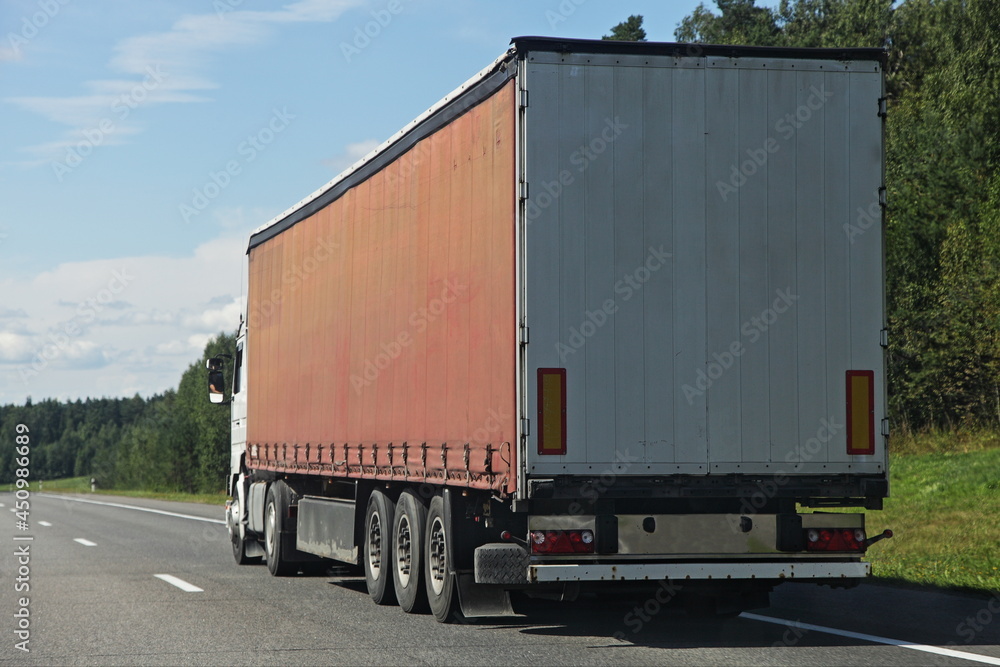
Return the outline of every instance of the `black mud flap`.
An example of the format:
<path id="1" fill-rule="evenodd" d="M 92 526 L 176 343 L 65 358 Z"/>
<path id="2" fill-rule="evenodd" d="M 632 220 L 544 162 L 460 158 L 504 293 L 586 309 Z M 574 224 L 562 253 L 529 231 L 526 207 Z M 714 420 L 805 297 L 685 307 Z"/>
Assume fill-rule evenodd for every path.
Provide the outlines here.
<path id="1" fill-rule="evenodd" d="M 459 573 L 456 577 L 460 605 L 463 616 L 467 618 L 517 616 L 511 605 L 508 592 L 499 586 L 493 585 L 476 584 L 473 573 L 463 574 Z"/>

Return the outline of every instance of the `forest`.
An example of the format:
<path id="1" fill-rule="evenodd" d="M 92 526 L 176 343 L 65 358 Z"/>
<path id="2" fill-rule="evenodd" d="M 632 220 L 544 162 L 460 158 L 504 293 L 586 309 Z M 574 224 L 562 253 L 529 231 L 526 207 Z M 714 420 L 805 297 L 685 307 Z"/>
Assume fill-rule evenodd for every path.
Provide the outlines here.
<path id="1" fill-rule="evenodd" d="M 51 399 L 35 402 L 29 398 L 24 406 L 0 405 L 0 483 L 11 483 L 13 472 L 15 425 L 24 424 L 30 428 L 31 454 L 31 479 L 41 481 L 81 476 L 94 478 L 100 487 L 198 493 L 213 493 L 224 489 L 229 465 L 230 424 L 228 406 L 209 404 L 205 360 L 211 356 L 234 353 L 236 335 L 220 334 L 207 343 L 202 359 L 190 365 L 181 377 L 178 388 L 145 399 L 137 395 L 130 398 L 103 398 L 61 402 Z M 232 386 L 230 363 L 225 369 L 227 386 Z"/>
<path id="2" fill-rule="evenodd" d="M 700 3 L 680 22 L 673 37 L 678 42 L 798 47 L 879 47 L 887 49 L 886 185 L 888 192 L 886 237 L 890 420 L 894 432 L 996 430 L 1000 422 L 1000 78 L 1000 15 L 993 0 L 782 0 L 776 8 L 755 5 L 754 0 L 717 0 L 712 8 Z M 235 349 L 234 336 L 220 333 L 182 376 L 177 389 L 147 398 L 106 398 L 59 402 L 52 399 L 0 407 L 0 482 L 11 482 L 14 424 L 27 423 L 32 428 L 32 474 L 37 480 L 92 475 L 101 486 L 171 491 L 214 492 L 222 488 L 229 457 L 228 410 L 207 403 L 204 358 Z M 610 39 L 647 39 L 638 15 L 613 28 Z M 669 41 L 670 35 L 649 35 L 650 40 Z M 871 224 L 859 214 L 857 225 Z"/>

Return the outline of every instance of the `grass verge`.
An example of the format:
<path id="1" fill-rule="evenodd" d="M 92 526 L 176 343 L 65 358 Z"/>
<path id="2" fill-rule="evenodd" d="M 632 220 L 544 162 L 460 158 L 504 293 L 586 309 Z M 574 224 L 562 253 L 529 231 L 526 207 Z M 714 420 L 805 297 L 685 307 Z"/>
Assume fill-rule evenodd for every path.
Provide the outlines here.
<path id="1" fill-rule="evenodd" d="M 197 503 L 224 506 L 228 497 L 224 493 L 208 494 L 197 494 L 178 492 L 165 492 L 138 490 L 114 489 L 103 489 L 98 487 L 93 495 L 110 495 Z M 59 493 L 70 493 L 91 494 L 90 478 L 84 477 L 75 477 L 49 481 L 39 482 L 35 481 L 31 483 L 30 490 L 37 491 Z"/>
<path id="2" fill-rule="evenodd" d="M 867 512 L 867 530 L 871 536 L 889 527 L 895 536 L 872 546 L 867 555 L 876 577 L 890 580 L 962 590 L 993 592 L 1000 590 L 1000 479 L 1000 448 L 962 447 L 939 448 L 940 442 L 935 439 L 935 447 L 928 453 L 890 455 L 891 498 L 886 499 L 883 511 Z"/>

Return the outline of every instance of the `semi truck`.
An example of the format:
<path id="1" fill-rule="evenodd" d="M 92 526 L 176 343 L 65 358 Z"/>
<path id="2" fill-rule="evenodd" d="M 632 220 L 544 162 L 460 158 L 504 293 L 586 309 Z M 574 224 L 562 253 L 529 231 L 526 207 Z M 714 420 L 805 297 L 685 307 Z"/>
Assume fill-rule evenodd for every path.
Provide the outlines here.
<path id="1" fill-rule="evenodd" d="M 572 598 L 658 584 L 691 610 L 724 615 L 767 606 L 774 586 L 790 582 L 850 587 L 872 574 L 865 551 L 891 532 L 869 536 L 864 517 L 888 496 L 884 283 L 884 51 L 876 49 L 797 49 L 517 37 L 505 53 L 333 180 L 252 233 L 248 243 L 246 308 L 238 331 L 231 391 L 222 387 L 223 357 L 208 360 L 211 400 L 231 406 L 232 436 L 227 523 L 236 562 L 265 561 L 272 576 L 321 571 L 334 562 L 356 569 L 374 602 L 449 620 L 514 613 L 509 596 Z"/>

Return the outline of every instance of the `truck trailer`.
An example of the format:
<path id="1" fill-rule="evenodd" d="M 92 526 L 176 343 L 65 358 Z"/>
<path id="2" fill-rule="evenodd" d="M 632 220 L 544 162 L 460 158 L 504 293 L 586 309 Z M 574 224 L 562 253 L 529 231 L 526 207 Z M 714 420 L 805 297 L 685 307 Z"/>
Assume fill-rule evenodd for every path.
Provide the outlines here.
<path id="1" fill-rule="evenodd" d="M 246 306 L 237 337 L 231 395 L 220 390 L 224 359 L 209 359 L 210 397 L 232 407 L 232 441 L 227 522 L 237 563 L 265 560 L 272 576 L 321 571 L 334 562 L 362 570 L 373 601 L 449 619 L 512 614 L 510 594 L 563 598 L 659 584 L 692 610 L 726 615 L 767 605 L 772 587 L 787 581 L 851 587 L 872 574 L 864 552 L 889 533 L 867 535 L 864 510 L 878 510 L 888 495 L 884 283 L 884 51 L 876 49 L 797 49 L 517 37 L 503 55 L 322 188 L 253 232 L 249 239 Z"/>

